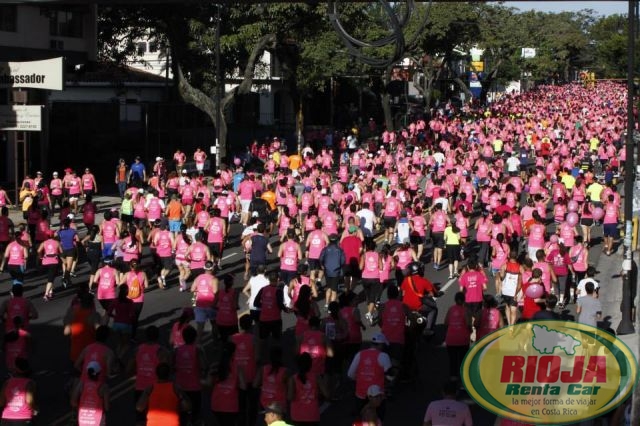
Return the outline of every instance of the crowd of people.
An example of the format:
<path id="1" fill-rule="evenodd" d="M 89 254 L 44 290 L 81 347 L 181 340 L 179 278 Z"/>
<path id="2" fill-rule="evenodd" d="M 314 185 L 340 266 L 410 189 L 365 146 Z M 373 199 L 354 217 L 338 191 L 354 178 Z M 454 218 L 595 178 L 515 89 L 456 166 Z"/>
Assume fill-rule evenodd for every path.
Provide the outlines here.
<path id="1" fill-rule="evenodd" d="M 138 156 L 130 166 L 121 158 L 113 176 L 122 200 L 118 208 L 106 210 L 98 222 L 97 182 L 88 167 L 80 177 L 69 167 L 61 180 L 55 171 L 48 180 L 40 173 L 24 179 L 18 201 L 25 223 L 14 224 L 8 216 L 12 201 L 0 187 L 0 271 L 10 273 L 13 295 L 0 306 L 5 322 L 5 362 L 10 375 L 0 394 L 2 419 L 28 422 L 36 413 L 35 381 L 29 377 L 30 324 L 39 314 L 23 293 L 25 277 L 45 277 L 44 302 L 55 298 L 55 281 L 79 289 L 63 316 L 65 334 L 70 337 L 69 364 L 77 376 L 70 392 L 75 421 L 80 425 L 101 424 L 109 413 L 109 378 L 114 374 L 133 375 L 138 424 L 157 425 L 199 424 L 212 415 L 219 425 L 253 425 L 262 418 L 267 425 L 319 425 L 321 401 L 345 397 L 340 390 L 354 388 L 355 425 L 384 425 L 388 397 L 401 379 L 416 377 L 421 366 L 415 348 L 435 333 L 438 290 L 428 277 L 442 269 L 460 288 L 443 320 L 451 383 L 444 386 L 444 400 L 433 402 L 425 412 L 424 425 L 472 425 L 468 406 L 454 402 L 462 359 L 474 341 L 501 327 L 533 319 L 559 318 L 565 306 L 576 303 L 577 321 L 596 326 L 603 315 L 594 266 L 589 264 L 589 253 L 596 245 L 590 229 L 603 226 L 603 255 L 616 251 L 621 198 L 616 186 L 624 163 L 625 87 L 609 82 L 589 89 L 574 85 L 546 87 L 525 94 L 509 95 L 485 108 L 437 109 L 430 120 L 417 120 L 399 131 L 369 129 L 376 135 L 360 141 L 357 128 L 348 136 L 290 154 L 279 138 L 249 148 L 261 167 L 236 162 L 211 170 L 205 152 L 198 148 L 191 158 L 178 149 L 170 162 L 159 156 L 150 171 Z M 170 342 L 162 342 L 156 325 L 138 331 L 146 291 L 191 292 L 193 301 L 171 325 Z M 234 275 L 225 272 L 225 249 L 239 245 L 245 257 L 242 288 L 234 285 Z M 294 316 L 295 348 L 282 347 L 283 317 Z M 85 260 L 89 266 L 89 279 L 77 279 L 76 268 Z M 294 350 L 295 366 L 283 365 L 283 350 Z M 363 330 L 373 329 L 370 342 L 363 341 Z M 499 418 L 496 425 L 521 424 Z"/>

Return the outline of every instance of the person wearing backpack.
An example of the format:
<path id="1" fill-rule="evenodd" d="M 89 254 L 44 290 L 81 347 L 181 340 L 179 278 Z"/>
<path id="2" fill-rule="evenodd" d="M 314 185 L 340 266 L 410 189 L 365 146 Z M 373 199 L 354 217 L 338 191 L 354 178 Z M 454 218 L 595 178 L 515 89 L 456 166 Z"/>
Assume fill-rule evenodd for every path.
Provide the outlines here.
<path id="1" fill-rule="evenodd" d="M 133 259 L 129 264 L 130 270 L 124 274 L 123 281 L 128 287 L 128 292 L 127 297 L 132 300 L 135 310 L 135 316 L 134 321 L 132 324 L 132 330 L 131 334 L 132 338 L 135 338 L 136 331 L 140 315 L 143 308 L 144 298 L 144 292 L 148 285 L 148 279 L 146 273 L 142 271 L 137 260 Z"/>
<path id="2" fill-rule="evenodd" d="M 343 270 L 346 263 L 346 257 L 344 251 L 338 246 L 339 237 L 336 233 L 329 236 L 329 244 L 323 248 L 320 254 L 319 261 L 324 274 L 327 290 L 326 288 L 325 308 L 327 308 L 329 303 L 337 300 L 338 290 L 338 286 L 342 281 L 344 274 Z"/>

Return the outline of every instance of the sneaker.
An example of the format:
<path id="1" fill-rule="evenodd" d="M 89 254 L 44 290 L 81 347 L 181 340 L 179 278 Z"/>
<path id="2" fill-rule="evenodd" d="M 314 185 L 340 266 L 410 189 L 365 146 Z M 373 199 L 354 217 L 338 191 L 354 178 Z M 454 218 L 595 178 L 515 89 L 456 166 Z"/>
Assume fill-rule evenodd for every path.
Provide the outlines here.
<path id="1" fill-rule="evenodd" d="M 454 277 L 451 273 L 448 278 L 450 280 L 452 280 Z"/>
<path id="2" fill-rule="evenodd" d="M 68 283 L 67 279 L 63 279 L 62 282 L 63 288 L 66 289 L 68 285 Z"/>
<path id="3" fill-rule="evenodd" d="M 371 326 L 373 323 L 373 315 L 369 312 L 368 311 L 365 315 L 365 317 Z"/>

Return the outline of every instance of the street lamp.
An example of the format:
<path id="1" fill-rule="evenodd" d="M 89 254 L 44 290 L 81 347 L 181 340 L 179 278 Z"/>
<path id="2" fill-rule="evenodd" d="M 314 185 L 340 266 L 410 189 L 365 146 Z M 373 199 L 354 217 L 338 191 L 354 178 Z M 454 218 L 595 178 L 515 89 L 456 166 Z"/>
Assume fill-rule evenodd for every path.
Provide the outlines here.
<path id="1" fill-rule="evenodd" d="M 624 259 L 622 265 L 622 277 L 623 281 L 621 310 L 622 318 L 617 330 L 618 335 L 631 334 L 635 332 L 634 325 L 631 320 L 632 304 L 631 296 L 632 254 L 632 228 L 634 177 L 634 133 L 635 129 L 633 105 L 634 91 L 635 17 L 636 7 L 636 0 L 629 0 L 628 5 L 628 11 L 627 88 L 627 132 L 625 142 L 625 149 L 626 153 L 624 191 L 625 200 L 624 205 L 625 226 L 624 247 Z"/>
<path id="2" fill-rule="evenodd" d="M 223 81 L 223 75 L 221 67 L 220 54 L 221 53 L 220 42 L 221 36 L 220 32 L 221 14 L 220 15 L 221 4 L 216 3 L 217 14 L 216 15 L 216 31 L 215 36 L 216 50 L 215 54 L 216 66 L 216 95 L 217 99 L 216 106 L 216 138 L 215 142 L 216 152 L 216 162 L 215 160 L 216 171 L 219 170 L 221 162 L 220 148 L 221 138 L 222 111 Z"/>

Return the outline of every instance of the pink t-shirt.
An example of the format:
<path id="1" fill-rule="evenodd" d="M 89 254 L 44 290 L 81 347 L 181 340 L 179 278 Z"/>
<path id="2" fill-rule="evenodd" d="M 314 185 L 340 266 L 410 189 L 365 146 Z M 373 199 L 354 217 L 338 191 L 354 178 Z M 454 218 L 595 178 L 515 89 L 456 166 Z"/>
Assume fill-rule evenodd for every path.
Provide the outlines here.
<path id="1" fill-rule="evenodd" d="M 442 399 L 430 403 L 425 414 L 424 422 L 431 422 L 431 424 L 439 426 L 472 426 L 472 419 L 470 411 L 467 405 L 462 402 L 457 401 L 453 399 Z"/>
<path id="2" fill-rule="evenodd" d="M 477 303 L 483 301 L 483 288 L 488 281 L 483 272 L 472 270 L 463 273 L 459 280 L 460 286 L 465 289 L 465 303 Z"/>

